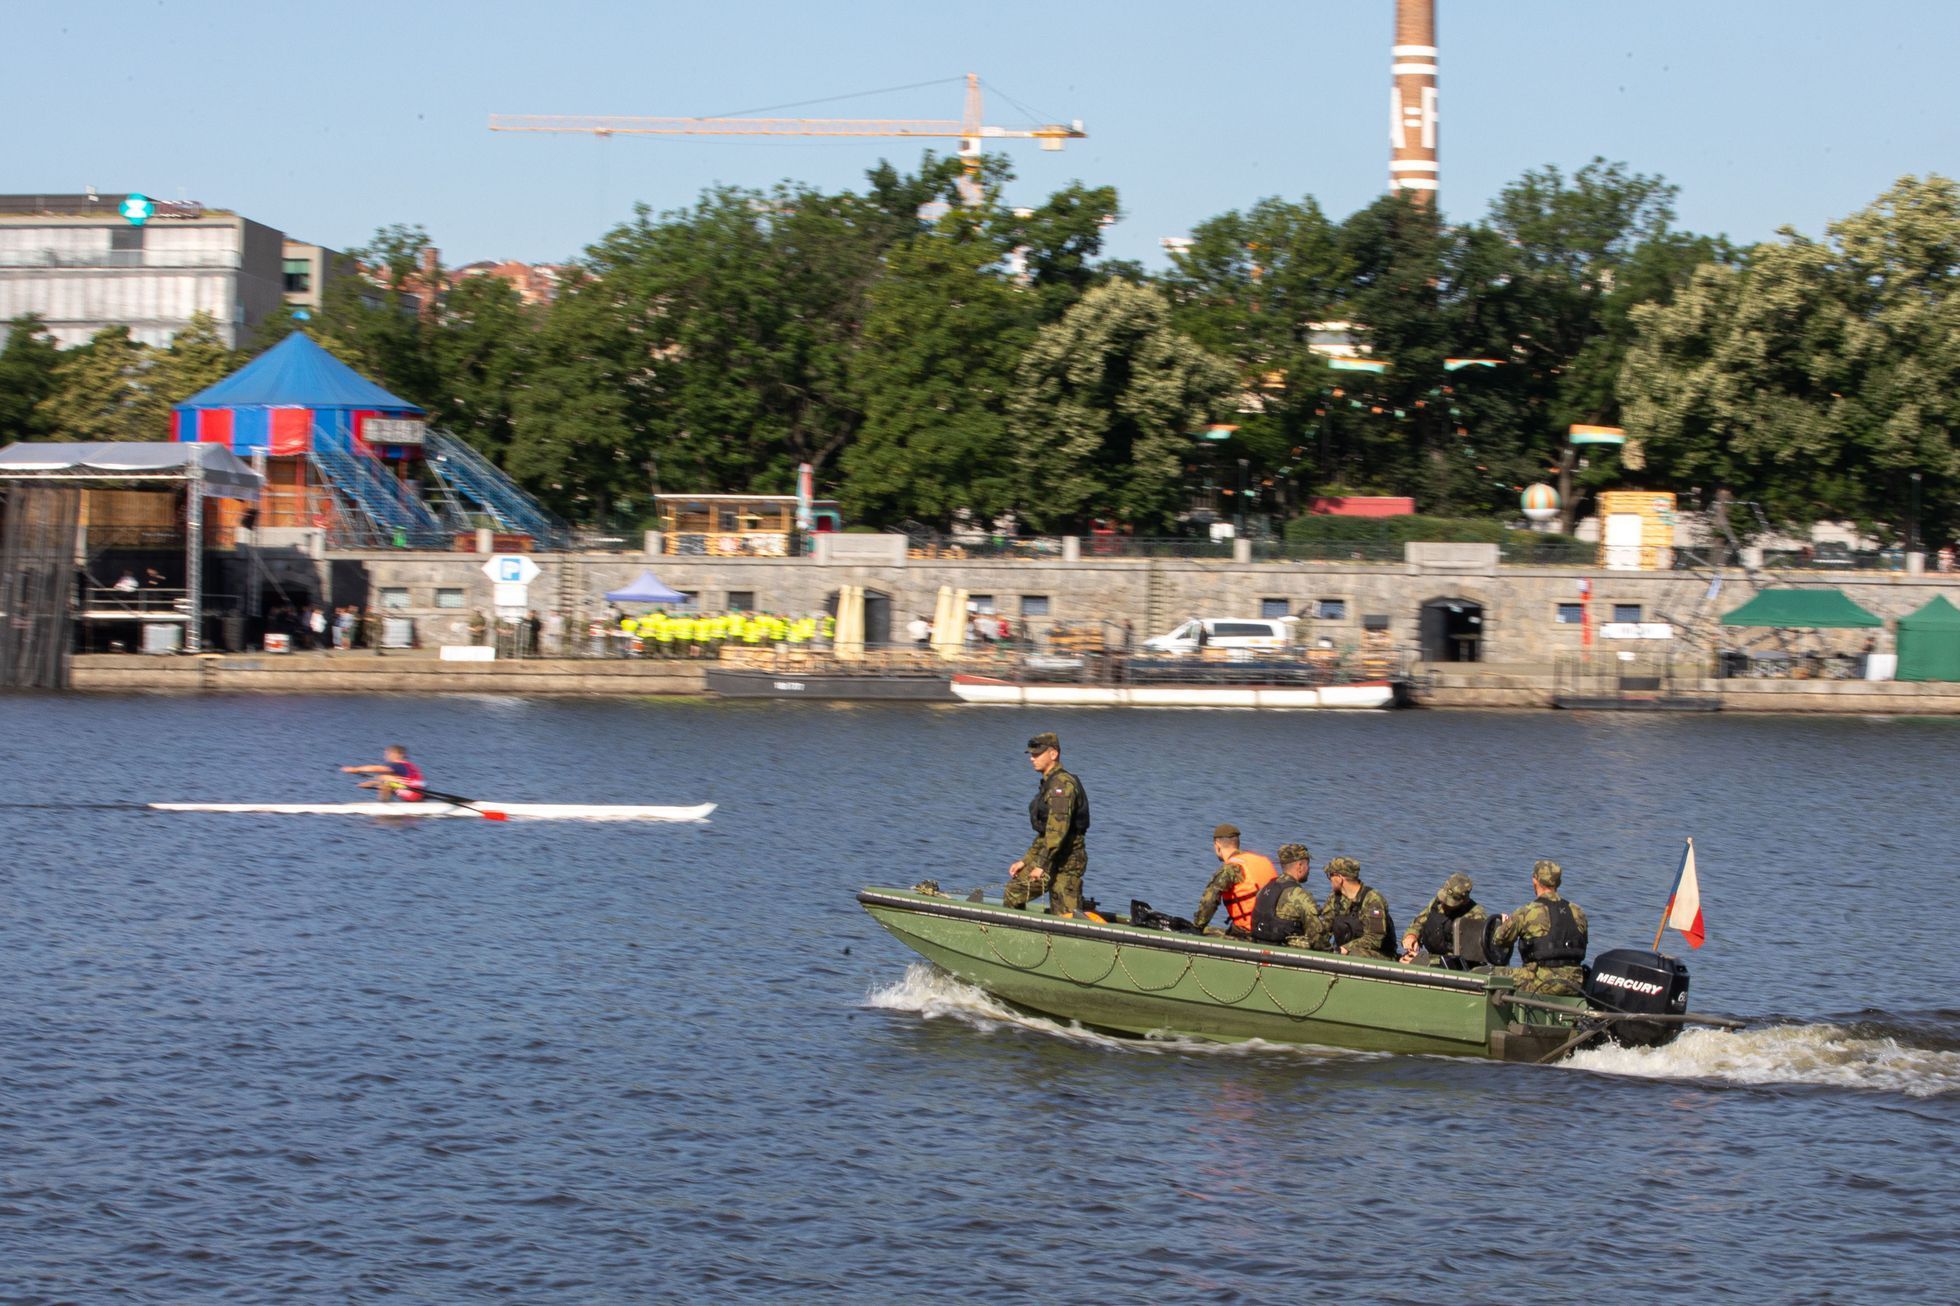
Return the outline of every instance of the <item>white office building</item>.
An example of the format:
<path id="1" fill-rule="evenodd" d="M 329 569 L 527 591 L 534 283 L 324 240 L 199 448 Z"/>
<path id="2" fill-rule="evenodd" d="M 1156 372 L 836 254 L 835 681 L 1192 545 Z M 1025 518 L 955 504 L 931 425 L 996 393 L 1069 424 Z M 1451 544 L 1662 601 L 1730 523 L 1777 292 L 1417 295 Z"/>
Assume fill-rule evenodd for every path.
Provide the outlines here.
<path id="1" fill-rule="evenodd" d="M 36 313 L 63 349 L 81 344 L 105 326 L 124 325 L 140 343 L 163 347 L 200 311 L 210 315 L 228 346 L 250 343 L 252 330 L 281 304 L 286 286 L 282 233 L 234 214 L 209 210 L 198 204 L 158 202 L 144 223 L 134 223 L 122 214 L 124 195 L 0 196 L 0 325 L 22 314 Z"/>

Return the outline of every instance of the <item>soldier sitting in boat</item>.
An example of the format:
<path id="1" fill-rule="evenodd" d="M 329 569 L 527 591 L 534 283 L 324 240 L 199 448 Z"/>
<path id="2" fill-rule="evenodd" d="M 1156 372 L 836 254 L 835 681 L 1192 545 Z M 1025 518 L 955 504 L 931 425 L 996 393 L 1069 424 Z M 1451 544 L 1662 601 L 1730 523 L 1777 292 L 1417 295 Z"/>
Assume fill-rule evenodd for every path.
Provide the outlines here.
<path id="1" fill-rule="evenodd" d="M 1289 842 L 1278 849 L 1276 856 L 1280 869 L 1279 875 L 1260 890 L 1254 902 L 1250 935 L 1254 940 L 1294 947 L 1325 950 L 1331 945 L 1329 933 L 1310 888 L 1305 882 L 1311 870 L 1310 852 L 1304 845 Z"/>
<path id="2" fill-rule="evenodd" d="M 1342 856 L 1331 859 L 1325 868 L 1333 890 L 1321 912 L 1338 952 L 1352 957 L 1391 960 L 1389 949 L 1395 936 L 1394 925 L 1385 899 L 1379 892 L 1363 884 L 1359 864 L 1352 858 Z"/>
<path id="3" fill-rule="evenodd" d="M 1557 891 L 1562 879 L 1562 868 L 1554 861 L 1541 859 L 1534 864 L 1532 882 L 1536 896 L 1532 902 L 1503 918 L 1491 935 L 1492 946 L 1505 950 L 1515 940 L 1523 966 L 1499 968 L 1494 974 L 1514 976 L 1518 993 L 1549 995 L 1582 995 L 1585 981 L 1583 963 L 1588 945 L 1587 917 L 1576 904 L 1563 900 Z"/>
<path id="4" fill-rule="evenodd" d="M 1086 834 L 1090 825 L 1089 803 L 1080 781 L 1061 766 L 1058 736 L 1046 731 L 1028 740 L 1028 759 L 1040 778 L 1028 811 L 1035 838 L 1024 855 L 1010 866 L 1010 878 L 1003 894 L 1003 906 L 1024 910 L 1031 898 L 1048 893 L 1050 914 L 1073 917 L 1080 909 L 1082 884 L 1086 868 Z"/>
<path id="5" fill-rule="evenodd" d="M 1261 890 L 1277 878 L 1278 872 L 1272 861 L 1260 854 L 1240 849 L 1240 830 L 1227 822 L 1214 827 L 1212 850 L 1221 863 L 1206 885 L 1193 918 L 1196 927 L 1209 933 L 1223 935 L 1226 931 L 1207 928 L 1221 901 L 1226 909 L 1230 926 L 1242 936 L 1249 934 L 1252 925 L 1254 905 Z"/>
<path id="6" fill-rule="evenodd" d="M 1401 962 L 1423 963 L 1461 969 L 1487 963 L 1483 944 L 1488 928 L 1488 912 L 1470 896 L 1474 885 L 1470 877 L 1460 873 L 1451 875 L 1428 906 L 1416 917 L 1401 939 Z"/>

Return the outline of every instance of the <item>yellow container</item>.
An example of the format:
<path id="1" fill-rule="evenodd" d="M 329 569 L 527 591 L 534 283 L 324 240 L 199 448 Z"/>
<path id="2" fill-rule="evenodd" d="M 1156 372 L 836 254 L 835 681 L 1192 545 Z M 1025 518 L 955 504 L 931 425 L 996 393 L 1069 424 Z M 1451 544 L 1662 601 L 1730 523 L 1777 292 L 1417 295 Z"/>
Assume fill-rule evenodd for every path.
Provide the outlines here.
<path id="1" fill-rule="evenodd" d="M 1597 497 L 1600 526 L 1599 565 L 1608 570 L 1666 570 L 1672 567 L 1677 501 L 1673 493 L 1632 490 L 1601 491 Z"/>

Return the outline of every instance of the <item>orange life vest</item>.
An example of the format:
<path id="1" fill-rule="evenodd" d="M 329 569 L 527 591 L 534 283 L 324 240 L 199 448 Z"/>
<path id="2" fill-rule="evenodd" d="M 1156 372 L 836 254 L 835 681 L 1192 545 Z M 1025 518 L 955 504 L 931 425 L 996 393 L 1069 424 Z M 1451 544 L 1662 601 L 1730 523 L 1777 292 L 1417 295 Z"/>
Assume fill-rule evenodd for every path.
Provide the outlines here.
<path id="1" fill-rule="evenodd" d="M 1255 902 L 1262 887 L 1277 878 L 1278 872 L 1273 862 L 1261 854 L 1241 850 L 1226 859 L 1226 863 L 1237 866 L 1242 873 L 1239 882 L 1225 890 L 1223 902 L 1232 925 L 1243 931 L 1251 931 Z"/>

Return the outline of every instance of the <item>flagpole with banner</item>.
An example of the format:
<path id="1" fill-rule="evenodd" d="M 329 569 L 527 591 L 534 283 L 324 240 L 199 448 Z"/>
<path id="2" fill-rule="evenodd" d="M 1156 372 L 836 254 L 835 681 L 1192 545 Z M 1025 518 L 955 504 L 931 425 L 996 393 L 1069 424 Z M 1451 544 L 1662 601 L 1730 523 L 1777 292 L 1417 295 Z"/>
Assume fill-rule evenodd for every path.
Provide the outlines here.
<path id="1" fill-rule="evenodd" d="M 1699 949 L 1705 940 L 1705 927 L 1700 903 L 1698 878 L 1692 837 L 1686 841 L 1681 865 L 1653 940 L 1652 949 L 1658 952 L 1663 932 L 1670 927 L 1682 932 L 1691 948 Z"/>

